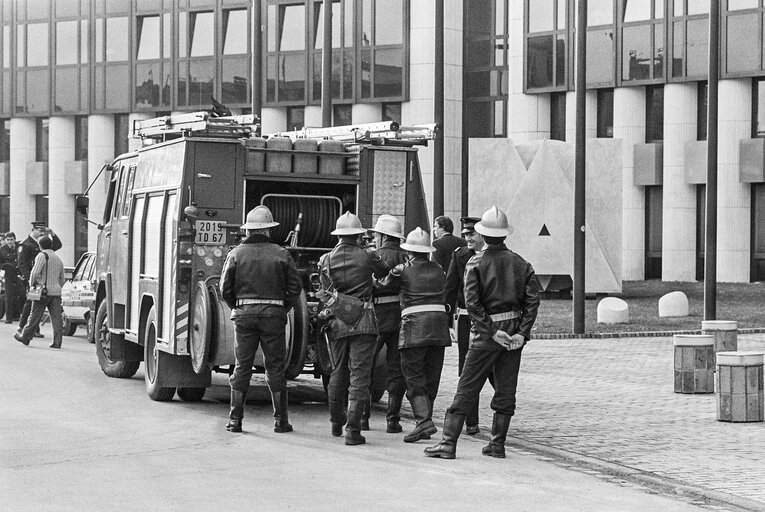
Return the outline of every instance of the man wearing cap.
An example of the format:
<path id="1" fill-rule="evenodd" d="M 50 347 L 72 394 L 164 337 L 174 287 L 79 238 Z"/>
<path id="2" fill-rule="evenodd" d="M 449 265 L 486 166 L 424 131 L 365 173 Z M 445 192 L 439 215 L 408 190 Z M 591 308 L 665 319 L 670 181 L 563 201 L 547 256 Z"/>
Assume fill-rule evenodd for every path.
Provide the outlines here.
<path id="1" fill-rule="evenodd" d="M 455 313 L 456 323 L 455 327 L 458 347 L 458 375 L 462 374 L 465 358 L 469 347 L 470 327 L 470 319 L 465 307 L 464 294 L 464 276 L 467 263 L 475 253 L 482 250 L 484 246 L 483 236 L 475 231 L 474 226 L 481 219 L 476 217 L 461 217 L 461 221 L 463 226 L 462 233 L 467 245 L 454 250 L 446 277 L 446 284 L 445 293 L 447 302 Z M 479 433 L 478 419 L 479 399 L 477 398 L 465 422 L 466 434 L 473 435 Z"/>
<path id="2" fill-rule="evenodd" d="M 6 318 L 5 323 L 12 323 L 14 318 L 20 313 L 24 302 L 20 300 L 22 298 L 23 286 L 19 280 L 17 263 L 18 251 L 15 233 L 9 232 L 4 235 L 3 244 L 0 248 L 0 268 L 4 273 L 5 297 L 5 314 Z"/>
<path id="3" fill-rule="evenodd" d="M 246 232 L 246 238 L 228 254 L 223 269 L 220 284 L 221 295 L 232 310 L 231 318 L 235 325 L 235 369 L 230 378 L 231 393 L 229 422 L 226 429 L 232 432 L 241 432 L 243 415 L 255 356 L 260 345 L 265 361 L 266 379 L 271 395 L 275 421 L 274 432 L 285 433 L 293 430 L 288 420 L 288 402 L 285 372 L 286 365 L 285 330 L 288 310 L 293 307 L 302 289 L 297 273 L 295 262 L 288 251 L 270 241 L 270 229 L 280 224 L 273 220 L 271 211 L 261 204 L 247 214 L 246 223 L 240 227 Z"/>
<path id="4" fill-rule="evenodd" d="M 388 404 L 386 416 L 386 433 L 402 433 L 400 422 L 400 411 L 406 388 L 406 384 L 402 372 L 398 346 L 401 312 L 397 290 L 382 286 L 377 282 L 373 293 L 375 313 L 379 331 L 372 369 L 376 367 L 376 359 L 384 345 L 386 349 L 386 357 Z M 407 253 L 399 245 L 404 238 L 402 225 L 398 218 L 391 215 L 382 214 L 371 231 L 374 235 L 378 254 L 389 271 L 407 260 Z M 367 405 L 362 422 L 362 430 L 368 429 L 369 407 Z"/>
<path id="5" fill-rule="evenodd" d="M 320 278 L 322 289 L 319 293 L 326 306 L 331 309 L 331 300 L 326 297 L 341 295 L 346 304 L 353 304 L 356 309 L 360 305 L 360 316 L 353 321 L 347 316 L 348 323 L 333 313 L 328 318 L 328 334 L 331 341 L 333 368 L 328 389 L 329 408 L 332 435 L 338 437 L 342 435 L 343 424 L 346 430 L 345 445 L 362 445 L 367 441 L 360 433 L 362 416 L 370 397 L 371 371 L 378 331 L 372 299 L 373 275 L 383 276 L 388 270 L 376 252 L 359 246 L 358 239 L 365 231 L 359 218 L 349 211 L 337 218 L 336 229 L 330 233 L 340 239 L 332 251 L 322 256 L 319 262 Z M 347 412 L 345 406 L 346 393 L 348 397 Z"/>
<path id="6" fill-rule="evenodd" d="M 451 344 L 448 329 L 448 317 L 444 294 L 445 277 L 442 268 L 435 262 L 429 260 L 429 254 L 436 250 L 431 246 L 429 234 L 418 227 L 409 234 L 401 246 L 411 259 L 395 268 L 381 281 L 384 286 L 398 290 L 402 309 L 399 342 L 402 368 L 406 380 L 407 394 L 416 422 L 415 428 L 404 437 L 404 442 L 409 443 L 428 438 L 438 431 L 432 421 L 433 404 L 437 396 L 444 357 L 444 348 Z"/>
<path id="7" fill-rule="evenodd" d="M 433 247 L 436 249 L 432 259 L 442 267 L 444 274 L 448 269 L 452 254 L 455 249 L 466 245 L 465 240 L 459 237 L 453 236 L 453 222 L 449 217 L 443 216 L 437 216 L 434 222 L 433 229 Z"/>
<path id="8" fill-rule="evenodd" d="M 495 391 L 491 404 L 494 413 L 490 443 L 482 449 L 482 454 L 499 458 L 505 458 L 504 444 L 511 417 L 515 412 L 517 382 L 522 350 L 530 335 L 539 305 L 539 284 L 532 266 L 524 259 L 507 248 L 504 241 L 513 231 L 504 212 L 494 207 L 486 211 L 474 229 L 485 238 L 486 248 L 471 258 L 467 265 L 464 288 L 465 302 L 471 321 L 471 342 L 454 399 L 445 416 L 442 442 L 425 450 L 425 456 L 455 459 L 457 440 L 466 417 L 469 413 L 489 374 L 493 372 Z"/>
<path id="9" fill-rule="evenodd" d="M 52 242 L 51 250 L 55 252 L 62 247 L 62 242 L 53 231 L 46 227 L 47 222 L 41 221 L 35 221 L 31 223 L 33 227 L 29 235 L 21 244 L 19 248 L 18 262 L 19 272 L 22 280 L 25 286 L 25 291 L 29 286 L 29 279 L 36 257 L 40 252 L 40 248 L 38 242 L 41 237 L 46 236 L 50 237 Z M 21 333 L 28 320 L 32 306 L 32 301 L 27 300 L 24 305 L 19 323 L 18 333 Z M 42 337 L 37 326 L 37 330 L 34 334 L 35 337 Z"/>

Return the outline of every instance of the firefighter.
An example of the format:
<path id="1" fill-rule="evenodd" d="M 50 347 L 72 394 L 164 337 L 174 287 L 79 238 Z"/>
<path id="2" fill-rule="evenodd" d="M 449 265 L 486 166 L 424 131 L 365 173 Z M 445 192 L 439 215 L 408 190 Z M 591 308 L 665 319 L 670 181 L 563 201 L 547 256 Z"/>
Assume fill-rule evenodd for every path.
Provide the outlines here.
<path id="1" fill-rule="evenodd" d="M 35 259 L 40 250 L 38 242 L 41 237 L 48 236 L 52 241 L 52 249 L 54 252 L 58 250 L 62 247 L 62 243 L 55 233 L 47 227 L 47 223 L 43 221 L 35 221 L 31 223 L 33 227 L 28 237 L 19 245 L 18 262 L 19 272 L 25 287 L 24 292 L 29 288 L 29 282 L 30 274 L 34 265 Z M 30 314 L 32 306 L 32 301 L 26 300 L 21 313 L 19 324 L 18 333 L 22 332 L 26 324 Z M 36 337 L 44 337 L 39 331 L 39 324 L 33 336 Z"/>
<path id="2" fill-rule="evenodd" d="M 372 299 L 373 275 L 384 275 L 388 270 L 376 252 L 359 246 L 359 238 L 365 231 L 359 218 L 350 212 L 346 212 L 336 220 L 336 229 L 330 234 L 339 237 L 339 241 L 332 251 L 322 256 L 319 262 L 320 278 L 322 289 L 319 293 L 328 310 L 327 319 L 333 368 L 328 389 L 329 407 L 332 436 L 340 437 L 345 424 L 345 445 L 362 445 L 367 441 L 360 433 L 362 416 L 370 397 L 371 371 L 378 331 Z M 350 314 L 340 314 L 341 302 L 349 306 Z M 346 392 L 348 397 L 347 412 L 345 406 Z M 338 298 L 326 300 L 327 295 Z"/>
<path id="3" fill-rule="evenodd" d="M 510 421 L 515 411 L 517 382 L 523 347 L 530 338 L 530 332 L 536 318 L 539 302 L 539 284 L 532 266 L 527 261 L 507 248 L 504 241 L 513 231 L 505 213 L 494 206 L 483 214 L 480 221 L 475 226 L 475 230 L 484 237 L 486 248 L 471 258 L 467 265 L 464 289 L 466 307 L 471 320 L 471 343 L 453 401 L 445 416 L 442 441 L 436 445 L 425 449 L 425 456 L 455 459 L 456 444 L 465 419 L 469 413 L 489 374 L 493 372 L 495 391 L 491 404 L 494 411 L 490 443 L 481 450 L 483 455 L 500 458 L 505 458 L 504 444 Z"/>
<path id="4" fill-rule="evenodd" d="M 401 312 L 397 290 L 377 285 L 374 291 L 374 306 L 379 332 L 372 370 L 376 367 L 376 360 L 384 345 L 386 349 L 386 357 L 388 404 L 386 416 L 386 433 L 399 433 L 403 430 L 400 424 L 400 410 L 406 389 L 406 385 L 402 370 L 398 347 Z M 405 239 L 401 222 L 395 216 L 383 214 L 378 219 L 375 225 L 371 230 L 374 234 L 374 244 L 377 248 L 377 253 L 389 270 L 406 261 L 407 253 L 400 246 L 401 240 Z M 362 422 L 362 430 L 368 429 L 369 409 L 368 404 Z"/>
<path id="5" fill-rule="evenodd" d="M 454 250 L 446 277 L 446 286 L 445 293 L 447 302 L 454 313 L 456 337 L 458 348 L 458 375 L 462 374 L 466 354 L 469 346 L 470 322 L 464 302 L 464 273 L 467 262 L 475 253 L 483 249 L 484 243 L 482 236 L 474 230 L 474 226 L 481 219 L 476 217 L 461 217 L 463 227 L 461 232 L 467 244 Z M 467 434 L 474 435 L 480 432 L 478 424 L 478 414 L 479 402 L 478 397 L 465 421 Z"/>
<path id="6" fill-rule="evenodd" d="M 4 235 L 3 244 L 0 248 L 0 267 L 4 272 L 5 306 L 5 323 L 12 323 L 23 307 L 23 302 L 21 302 L 23 286 L 19 280 L 17 260 L 18 250 L 15 233 L 9 232 Z"/>
<path id="7" fill-rule="evenodd" d="M 453 236 L 453 222 L 449 217 L 443 216 L 437 216 L 434 222 L 433 229 L 433 245 L 436 250 L 433 256 L 433 260 L 437 262 L 442 268 L 445 274 L 448 270 L 452 254 L 455 249 L 466 245 L 465 240 L 459 237 Z"/>
<path id="8" fill-rule="evenodd" d="M 401 307 L 401 320 L 399 347 L 402 367 L 407 387 L 407 394 L 416 422 L 415 428 L 404 437 L 404 442 L 409 443 L 428 438 L 438 431 L 432 421 L 433 404 L 437 395 L 444 358 L 444 348 L 451 344 L 448 329 L 448 317 L 444 294 L 445 278 L 442 268 L 435 262 L 429 260 L 429 254 L 436 250 L 430 243 L 430 235 L 419 227 L 407 235 L 407 239 L 400 247 L 405 250 L 410 259 L 394 268 L 382 281 L 383 285 L 398 290 Z"/>
<path id="9" fill-rule="evenodd" d="M 295 305 L 302 288 L 297 273 L 295 262 L 288 251 L 270 241 L 270 229 L 280 224 L 274 221 L 271 211 L 265 206 L 254 207 L 247 215 L 245 224 L 240 227 L 246 232 L 246 238 L 228 254 L 223 269 L 220 284 L 221 295 L 232 310 L 231 318 L 235 325 L 235 369 L 230 378 L 231 393 L 229 421 L 226 428 L 232 432 L 241 432 L 245 404 L 257 349 L 261 347 L 265 361 L 266 379 L 271 395 L 274 413 L 274 432 L 281 433 L 291 432 L 293 428 L 288 421 L 288 400 L 285 373 L 286 362 L 285 331 L 288 310 Z"/>

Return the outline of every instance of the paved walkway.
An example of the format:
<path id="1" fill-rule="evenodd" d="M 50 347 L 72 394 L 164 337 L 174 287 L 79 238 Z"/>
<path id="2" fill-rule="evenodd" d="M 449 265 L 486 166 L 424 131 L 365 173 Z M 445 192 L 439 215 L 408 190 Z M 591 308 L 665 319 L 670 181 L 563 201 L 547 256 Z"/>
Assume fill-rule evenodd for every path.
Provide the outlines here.
<path id="1" fill-rule="evenodd" d="M 715 395 L 683 395 L 673 393 L 673 341 L 671 337 L 556 340 L 532 340 L 524 350 L 519 383 L 517 411 L 510 428 L 508 441 L 551 448 L 556 451 L 616 465 L 626 474 L 637 473 L 706 490 L 730 503 L 748 503 L 765 508 L 765 423 L 725 423 L 716 421 Z M 436 403 L 436 416 L 442 417 L 456 389 L 456 346 L 447 350 L 439 398 Z M 765 334 L 739 335 L 739 350 L 765 351 Z M 487 384 L 482 395 L 481 426 L 487 434 L 491 424 L 491 387 Z"/>

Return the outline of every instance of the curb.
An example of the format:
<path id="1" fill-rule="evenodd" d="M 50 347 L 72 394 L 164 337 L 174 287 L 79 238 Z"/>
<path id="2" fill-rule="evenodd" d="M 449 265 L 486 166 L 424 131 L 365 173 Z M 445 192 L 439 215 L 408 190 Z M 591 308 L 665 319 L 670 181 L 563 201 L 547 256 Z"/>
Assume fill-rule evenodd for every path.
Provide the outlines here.
<path id="1" fill-rule="evenodd" d="M 538 334 L 532 333 L 531 339 L 547 340 L 566 339 L 592 339 L 615 338 L 657 337 L 668 337 L 677 334 L 690 335 L 697 334 L 702 334 L 702 329 L 695 330 L 681 330 L 659 331 L 646 331 L 624 332 L 607 333 L 591 332 L 580 334 L 565 333 L 559 334 Z M 739 328 L 737 334 L 748 334 L 765 333 L 765 328 Z"/>

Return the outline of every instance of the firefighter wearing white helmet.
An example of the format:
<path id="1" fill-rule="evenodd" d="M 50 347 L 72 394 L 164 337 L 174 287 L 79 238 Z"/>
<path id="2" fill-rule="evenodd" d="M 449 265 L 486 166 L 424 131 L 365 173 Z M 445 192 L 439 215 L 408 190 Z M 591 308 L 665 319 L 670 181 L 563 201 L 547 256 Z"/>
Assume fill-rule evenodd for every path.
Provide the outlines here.
<path id="1" fill-rule="evenodd" d="M 322 256 L 319 265 L 322 297 L 334 297 L 325 304 L 333 315 L 328 320 L 328 334 L 331 341 L 333 368 L 328 389 L 331 428 L 332 436 L 341 436 L 344 424 L 346 428 L 345 445 L 363 445 L 367 440 L 360 434 L 363 412 L 370 399 L 371 370 L 378 332 L 372 299 L 373 275 L 384 276 L 388 269 L 375 252 L 358 246 L 359 238 L 365 231 L 359 218 L 349 211 L 337 218 L 336 229 L 330 233 L 340 238 L 333 251 Z M 347 412 L 345 408 L 346 393 L 348 397 Z"/>
<path id="2" fill-rule="evenodd" d="M 376 360 L 384 345 L 386 349 L 386 358 L 388 403 L 386 415 L 386 433 L 402 433 L 400 422 L 400 411 L 406 388 L 406 384 L 401 368 L 401 363 L 398 346 L 401 312 L 397 290 L 381 286 L 375 286 L 373 294 L 379 334 L 372 369 L 376 368 Z M 399 245 L 404 238 L 402 222 L 393 215 L 384 214 L 379 216 L 375 225 L 370 231 L 374 233 L 378 255 L 389 270 L 406 261 L 408 255 Z M 362 430 L 369 428 L 370 407 L 367 407 L 362 418 Z M 374 374 L 371 380 L 374 382 Z"/>
<path id="3" fill-rule="evenodd" d="M 248 212 L 245 223 L 241 227 L 246 233 L 246 238 L 228 254 L 222 272 L 220 284 L 221 295 L 232 310 L 231 317 L 235 325 L 235 369 L 230 378 L 231 394 L 229 422 L 226 428 L 232 432 L 241 432 L 243 415 L 256 352 L 261 347 L 265 360 L 266 380 L 271 393 L 275 420 L 274 431 L 280 433 L 293 431 L 288 419 L 288 400 L 285 374 L 286 360 L 286 351 L 284 343 L 287 312 L 294 304 L 302 290 L 293 258 L 286 250 L 270 241 L 270 228 L 277 226 L 269 209 L 261 205 Z"/>
<path id="4" fill-rule="evenodd" d="M 418 227 L 408 235 L 401 248 L 407 251 L 410 258 L 406 263 L 398 265 L 382 281 L 383 286 L 397 290 L 402 310 L 399 343 L 402 370 L 406 381 L 407 393 L 416 422 L 415 428 L 404 436 L 404 442 L 415 442 L 421 439 L 429 439 L 437 430 L 432 420 L 433 404 L 437 395 L 444 358 L 444 349 L 451 344 L 448 329 L 448 316 L 444 292 L 445 276 L 440 265 L 428 258 L 435 250 L 430 241 L 430 235 Z"/>
<path id="5" fill-rule="evenodd" d="M 504 212 L 494 206 L 485 212 L 474 229 L 484 237 L 486 248 L 471 258 L 466 268 L 464 291 L 466 308 L 471 320 L 471 342 L 453 401 L 445 416 L 442 442 L 425 450 L 427 457 L 455 458 L 457 440 L 466 417 L 489 375 L 493 372 L 495 391 L 491 404 L 494 413 L 490 443 L 482 449 L 482 454 L 498 458 L 505 458 L 504 444 L 511 418 L 515 412 L 517 383 L 523 346 L 530 338 L 531 329 L 536 318 L 539 304 L 539 284 L 532 266 L 524 259 L 506 247 L 504 239 L 514 231 Z"/>

